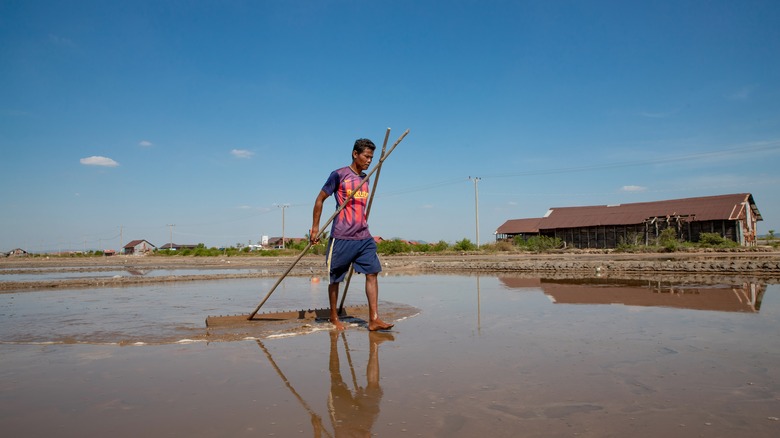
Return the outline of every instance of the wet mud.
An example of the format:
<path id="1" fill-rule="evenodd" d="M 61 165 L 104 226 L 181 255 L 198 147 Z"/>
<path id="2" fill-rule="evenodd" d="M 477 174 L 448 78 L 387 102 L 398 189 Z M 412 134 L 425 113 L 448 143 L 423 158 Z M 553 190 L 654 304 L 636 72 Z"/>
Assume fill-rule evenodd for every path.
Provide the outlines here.
<path id="1" fill-rule="evenodd" d="M 257 436 L 396 436 L 447 437 L 500 436 L 556 437 L 651 436 L 774 437 L 780 432 L 780 294 L 774 271 L 683 275 L 669 269 L 655 275 L 632 272 L 628 277 L 603 260 L 583 260 L 577 269 L 544 269 L 544 276 L 525 269 L 520 260 L 398 259 L 388 262 L 380 283 L 380 314 L 397 325 L 390 332 L 376 333 L 366 330 L 362 281 L 354 278 L 346 305 L 352 309 L 346 332 L 339 332 L 317 317 L 206 326 L 208 315 L 246 315 L 274 283 L 276 276 L 177 281 L 10 291 L 0 294 L 0 428 L 12 436 Z M 327 302 L 327 287 L 313 265 L 284 281 L 262 311 L 275 312 L 321 308 Z M 570 262 L 541 258 L 536 267 Z M 432 274 L 424 264 L 442 265 Z M 681 267 L 691 259 L 670 262 Z"/>

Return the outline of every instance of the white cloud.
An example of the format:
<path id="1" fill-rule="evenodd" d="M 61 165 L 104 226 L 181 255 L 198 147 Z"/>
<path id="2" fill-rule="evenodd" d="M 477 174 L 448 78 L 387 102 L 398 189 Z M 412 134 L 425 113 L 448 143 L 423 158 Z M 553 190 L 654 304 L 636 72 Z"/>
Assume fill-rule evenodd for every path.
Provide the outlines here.
<path id="1" fill-rule="evenodd" d="M 682 110 L 679 108 L 666 111 L 643 111 L 640 113 L 643 117 L 660 119 L 663 118 L 668 118 L 674 116 Z"/>
<path id="2" fill-rule="evenodd" d="M 254 154 L 255 153 L 248 150 L 240 149 L 232 149 L 230 153 L 235 157 L 238 158 L 246 159 L 251 158 Z"/>
<path id="3" fill-rule="evenodd" d="M 50 34 L 49 37 L 49 41 L 55 45 L 59 46 L 70 47 L 75 47 L 75 43 L 70 39 L 65 37 L 63 37 L 56 35 Z"/>
<path id="4" fill-rule="evenodd" d="M 153 146 L 153 142 L 152 144 L 151 142 L 146 140 L 143 140 L 139 142 L 139 146 L 144 147 L 149 147 Z"/>
<path id="5" fill-rule="evenodd" d="M 26 116 L 30 116 L 31 114 L 30 112 L 22 110 L 8 109 L 4 110 L 0 110 L 0 114 L 6 116 L 19 117 Z"/>
<path id="6" fill-rule="evenodd" d="M 84 165 L 100 166 L 107 167 L 116 167 L 120 164 L 110 158 L 99 156 L 93 156 L 89 157 L 80 159 L 80 163 Z"/>
<path id="7" fill-rule="evenodd" d="M 741 101 L 749 99 L 753 93 L 755 86 L 745 86 L 740 89 L 733 92 L 727 96 L 728 99 L 733 100 Z"/>
<path id="8" fill-rule="evenodd" d="M 647 190 L 647 187 L 640 186 L 634 185 L 626 185 L 621 188 L 621 191 L 626 192 L 642 192 Z"/>

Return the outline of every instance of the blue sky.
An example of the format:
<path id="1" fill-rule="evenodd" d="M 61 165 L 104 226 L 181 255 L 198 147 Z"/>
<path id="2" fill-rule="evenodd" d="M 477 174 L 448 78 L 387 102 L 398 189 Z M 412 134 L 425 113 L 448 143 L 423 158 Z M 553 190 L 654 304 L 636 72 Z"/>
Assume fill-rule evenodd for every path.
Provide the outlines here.
<path id="1" fill-rule="evenodd" d="M 302 237 L 310 227 L 313 201 L 331 169 L 349 164 L 353 140 L 367 136 L 380 146 L 389 126 L 391 144 L 408 128 L 410 132 L 382 169 L 370 222 L 373 235 L 432 241 L 476 240 L 475 187 L 479 192 L 479 243 L 492 242 L 495 229 L 508 219 L 543 216 L 549 207 L 627 203 L 744 192 L 752 193 L 763 216 L 758 232 L 780 228 L 780 2 L 774 1 L 219 1 L 0 1 L 0 169 L 4 180 L 1 186 L 0 251 L 22 247 L 29 250 L 115 248 L 134 239 L 145 239 L 159 246 L 170 241 L 214 246 L 256 243 L 262 235 L 280 236 L 285 203 L 285 235 Z M 323 214 L 323 222 L 334 205 L 331 199 Z"/>

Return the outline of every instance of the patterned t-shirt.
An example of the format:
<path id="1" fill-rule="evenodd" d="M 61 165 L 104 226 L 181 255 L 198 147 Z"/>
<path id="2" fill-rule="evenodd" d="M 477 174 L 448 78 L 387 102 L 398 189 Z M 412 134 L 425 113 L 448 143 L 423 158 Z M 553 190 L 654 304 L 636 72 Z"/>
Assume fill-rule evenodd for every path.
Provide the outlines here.
<path id="1" fill-rule="evenodd" d="M 358 191 L 334 220 L 331 229 L 331 237 L 348 240 L 362 240 L 372 237 L 368 229 L 366 214 L 366 209 L 369 196 L 369 181 L 365 182 L 359 189 L 358 186 L 366 174 L 357 175 L 348 165 L 332 172 L 321 190 L 330 195 L 335 193 L 337 208 L 356 190 Z"/>

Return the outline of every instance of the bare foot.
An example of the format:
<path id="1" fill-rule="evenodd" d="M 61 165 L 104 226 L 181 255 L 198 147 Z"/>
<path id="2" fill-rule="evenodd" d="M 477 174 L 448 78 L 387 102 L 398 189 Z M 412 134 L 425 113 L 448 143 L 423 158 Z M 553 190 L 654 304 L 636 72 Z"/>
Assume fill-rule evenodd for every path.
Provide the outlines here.
<path id="1" fill-rule="evenodd" d="M 386 332 L 370 331 L 369 336 L 369 340 L 372 347 L 377 346 L 382 343 L 386 341 L 395 341 L 394 335 L 390 332 Z"/>
<path id="2" fill-rule="evenodd" d="M 330 321 L 334 326 L 336 330 L 341 331 L 345 330 L 346 328 L 340 321 L 338 318 L 330 318 Z"/>
<path id="3" fill-rule="evenodd" d="M 387 330 L 391 329 L 394 325 L 395 324 L 386 323 L 380 319 L 378 318 L 374 318 L 376 319 L 370 321 L 368 324 L 368 330 L 370 331 L 383 330 Z"/>

